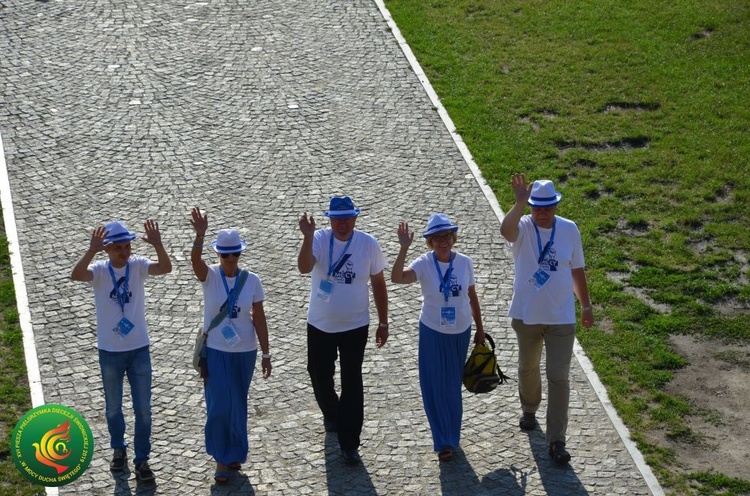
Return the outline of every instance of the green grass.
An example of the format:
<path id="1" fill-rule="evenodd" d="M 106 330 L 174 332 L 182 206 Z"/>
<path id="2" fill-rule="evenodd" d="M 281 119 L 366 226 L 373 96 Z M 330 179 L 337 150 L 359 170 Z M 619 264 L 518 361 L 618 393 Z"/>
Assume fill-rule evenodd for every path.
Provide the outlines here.
<path id="1" fill-rule="evenodd" d="M 750 322 L 747 314 L 719 312 L 718 307 L 749 307 L 750 206 L 750 138 L 750 105 L 746 104 L 750 86 L 750 3 L 737 0 L 657 2 L 644 0 L 606 1 L 386 0 L 386 4 L 505 210 L 514 202 L 508 179 L 513 172 L 525 172 L 530 179 L 552 178 L 564 195 L 559 214 L 577 221 L 584 240 L 590 288 L 600 326 L 590 330 L 579 329 L 579 338 L 619 411 L 663 486 L 676 493 L 743 494 L 749 484 L 711 473 L 682 473 L 672 451 L 648 444 L 643 433 L 653 429 L 664 430 L 670 438 L 684 443 L 700 441 L 681 420 L 686 413 L 696 413 L 687 401 L 665 394 L 663 388 L 686 362 L 672 351 L 668 338 L 674 334 L 695 334 L 721 340 L 750 341 Z M 642 292 L 667 312 L 660 312 L 626 290 L 626 286 Z"/>
<path id="2" fill-rule="evenodd" d="M 44 495 L 44 488 L 30 483 L 18 471 L 10 455 L 10 443 L 14 427 L 20 418 L 31 408 L 30 393 L 28 385 L 22 339 L 9 260 L 7 240 L 4 235 L 0 235 L 0 368 L 3 372 L 0 376 L 0 435 L 0 495 Z"/>

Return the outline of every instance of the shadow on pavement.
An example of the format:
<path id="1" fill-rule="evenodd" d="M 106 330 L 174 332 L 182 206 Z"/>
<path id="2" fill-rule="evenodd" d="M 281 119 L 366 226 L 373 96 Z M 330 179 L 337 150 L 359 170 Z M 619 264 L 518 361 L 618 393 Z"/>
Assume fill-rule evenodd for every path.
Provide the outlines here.
<path id="1" fill-rule="evenodd" d="M 347 466 L 342 459 L 337 436 L 335 433 L 326 433 L 325 440 L 326 477 L 329 496 L 339 495 L 343 496 L 353 494 L 360 496 L 376 496 L 377 493 L 367 470 L 365 463 L 354 466 Z"/>
<path id="2" fill-rule="evenodd" d="M 480 480 L 462 450 L 458 448 L 454 453 L 453 459 L 449 462 L 440 462 L 440 473 L 441 491 L 442 495 L 462 495 L 501 494 L 505 496 L 525 495 L 525 487 L 520 487 L 513 472 L 507 469 L 498 469 L 488 474 Z"/>
<path id="3" fill-rule="evenodd" d="M 544 488 L 547 494 L 564 494 L 567 496 L 588 496 L 589 494 L 576 474 L 574 469 L 571 465 L 561 466 L 556 464 L 551 458 L 548 451 L 546 436 L 538 425 L 534 431 L 527 432 L 529 444 Z M 574 458 L 576 453 L 571 453 Z"/>

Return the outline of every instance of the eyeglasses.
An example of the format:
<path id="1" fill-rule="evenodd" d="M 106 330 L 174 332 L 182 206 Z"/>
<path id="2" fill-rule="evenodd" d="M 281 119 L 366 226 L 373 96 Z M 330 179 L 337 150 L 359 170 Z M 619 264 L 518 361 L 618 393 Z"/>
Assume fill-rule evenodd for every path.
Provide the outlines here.
<path id="1" fill-rule="evenodd" d="M 241 255 L 241 252 L 235 252 L 231 253 L 222 253 L 220 254 L 221 258 L 228 258 L 229 256 L 233 256 L 237 258 Z"/>
<path id="2" fill-rule="evenodd" d="M 432 235 L 431 238 L 434 242 L 439 242 L 437 243 L 448 241 L 453 241 L 453 233 L 451 232 L 446 232 L 448 233 Z"/>

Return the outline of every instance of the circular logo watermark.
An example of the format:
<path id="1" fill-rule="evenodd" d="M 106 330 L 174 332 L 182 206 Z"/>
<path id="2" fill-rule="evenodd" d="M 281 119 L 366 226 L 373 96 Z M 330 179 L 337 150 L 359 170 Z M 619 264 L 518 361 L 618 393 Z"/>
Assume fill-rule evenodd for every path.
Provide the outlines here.
<path id="1" fill-rule="evenodd" d="M 27 479 L 33 483 L 45 486 L 63 486 L 75 480 L 83 474 L 90 464 L 93 454 L 94 442 L 91 430 L 84 418 L 73 409 L 59 404 L 46 404 L 29 410 L 16 424 L 11 441 L 11 453 L 17 468 Z"/>

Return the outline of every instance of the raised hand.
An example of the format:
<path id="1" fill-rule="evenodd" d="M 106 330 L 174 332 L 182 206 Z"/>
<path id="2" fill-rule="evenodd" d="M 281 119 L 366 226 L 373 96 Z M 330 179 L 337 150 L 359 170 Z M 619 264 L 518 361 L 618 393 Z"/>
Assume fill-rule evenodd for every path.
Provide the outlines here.
<path id="1" fill-rule="evenodd" d="M 300 230 L 305 237 L 314 235 L 315 230 L 315 222 L 311 214 L 308 219 L 306 211 L 300 218 L 299 222 L 299 226 Z"/>
<path id="2" fill-rule="evenodd" d="M 402 247 L 407 248 L 410 246 L 413 241 L 414 236 L 414 232 L 409 232 L 408 223 L 404 222 L 400 222 L 398 229 L 398 237 L 399 243 Z"/>
<path id="3" fill-rule="evenodd" d="M 525 175 L 517 173 L 512 175 L 511 182 L 511 186 L 515 195 L 515 199 L 517 203 L 526 204 L 531 194 L 531 191 L 533 186 L 533 182 L 527 186 Z"/>
<path id="4" fill-rule="evenodd" d="M 191 218 L 190 222 L 195 231 L 197 236 L 205 236 L 208 226 L 208 214 L 202 215 L 199 207 L 193 207 L 191 214 Z"/>
<path id="5" fill-rule="evenodd" d="M 109 232 L 105 230 L 105 227 L 99 226 L 92 234 L 90 242 L 90 248 L 96 252 L 102 251 L 104 248 L 104 240 Z"/>
<path id="6" fill-rule="evenodd" d="M 144 227 L 146 235 L 140 239 L 151 245 L 156 245 L 161 243 L 161 237 L 158 223 L 151 219 L 149 219 L 144 223 Z"/>

